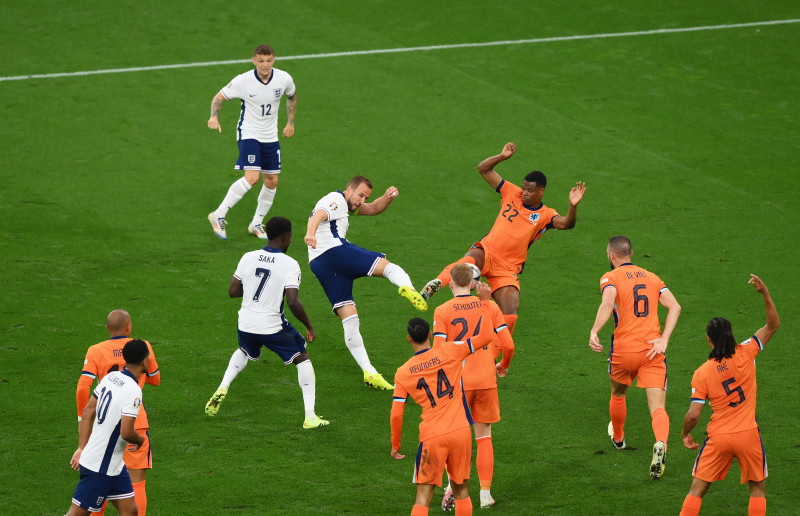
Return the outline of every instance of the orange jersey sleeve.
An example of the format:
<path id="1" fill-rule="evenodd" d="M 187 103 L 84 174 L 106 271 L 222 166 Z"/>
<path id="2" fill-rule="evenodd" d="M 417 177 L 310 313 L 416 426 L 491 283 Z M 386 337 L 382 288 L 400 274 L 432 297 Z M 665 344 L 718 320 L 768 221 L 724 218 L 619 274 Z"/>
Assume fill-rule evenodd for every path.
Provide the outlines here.
<path id="1" fill-rule="evenodd" d="M 603 276 L 600 283 L 601 291 L 613 286 L 616 290 L 615 306 L 613 312 L 615 328 L 612 339 L 612 352 L 647 352 L 652 346 L 646 342 L 661 336 L 661 330 L 658 315 L 659 300 L 661 292 L 667 289 L 663 281 L 653 273 L 632 264 L 628 263 L 621 265 Z"/>
<path id="2" fill-rule="evenodd" d="M 546 231 L 553 228 L 552 219 L 558 215 L 557 211 L 542 204 L 537 207 L 523 205 L 521 188 L 504 180 L 496 187 L 501 196 L 501 208 L 493 226 L 488 235 L 480 240 L 481 245 L 491 248 L 498 256 L 515 267 L 520 274 L 527 258 L 528 250 L 533 243 L 544 235 Z"/>
<path id="3" fill-rule="evenodd" d="M 709 403 L 713 411 L 707 430 L 709 435 L 739 432 L 757 427 L 756 416 L 756 406 L 757 392 L 755 358 L 763 347 L 758 338 L 754 336 L 736 347 L 736 351 L 733 356 L 719 362 L 710 359 L 695 371 L 692 380 L 692 402 Z"/>

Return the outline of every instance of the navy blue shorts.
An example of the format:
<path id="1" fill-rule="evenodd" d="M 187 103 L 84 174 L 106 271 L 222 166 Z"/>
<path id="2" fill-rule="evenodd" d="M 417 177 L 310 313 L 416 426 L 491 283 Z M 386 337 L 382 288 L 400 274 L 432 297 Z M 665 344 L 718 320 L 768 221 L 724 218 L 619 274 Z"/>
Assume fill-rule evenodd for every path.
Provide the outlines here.
<path id="1" fill-rule="evenodd" d="M 264 143 L 254 139 L 238 140 L 239 152 L 239 157 L 235 166 L 235 170 L 258 170 L 265 172 L 279 173 L 281 169 L 280 147 L 279 142 L 274 142 Z"/>
<path id="2" fill-rule="evenodd" d="M 354 280 L 361 277 L 371 276 L 374 269 L 380 259 L 385 257 L 385 254 L 367 250 L 350 243 L 345 243 L 340 246 L 335 247 L 328 250 L 310 262 L 310 268 L 319 281 L 334 310 L 346 304 L 354 304 L 352 290 Z"/>
<path id="3" fill-rule="evenodd" d="M 72 502 L 83 509 L 92 512 L 99 512 L 106 500 L 113 500 L 134 497 L 132 485 L 128 471 L 124 466 L 119 475 L 113 476 L 97 473 L 80 466 L 80 479 L 73 496 Z"/>
<path id="4" fill-rule="evenodd" d="M 305 340 L 297 330 L 290 324 L 286 323 L 283 329 L 277 333 L 268 335 L 248 333 L 237 329 L 238 333 L 239 347 L 243 350 L 250 360 L 258 360 L 261 355 L 261 347 L 264 346 L 268 348 L 279 356 L 286 365 L 291 364 L 294 359 L 306 350 L 306 344 Z"/>

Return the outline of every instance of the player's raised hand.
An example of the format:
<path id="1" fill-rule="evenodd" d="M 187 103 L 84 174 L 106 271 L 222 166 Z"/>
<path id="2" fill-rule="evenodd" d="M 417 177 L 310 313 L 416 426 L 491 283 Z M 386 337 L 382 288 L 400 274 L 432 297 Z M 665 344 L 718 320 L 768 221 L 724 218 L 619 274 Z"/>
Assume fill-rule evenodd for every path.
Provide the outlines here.
<path id="1" fill-rule="evenodd" d="M 483 282 L 477 282 L 475 288 L 476 292 L 476 296 L 481 300 L 487 300 L 491 299 L 491 290 L 488 284 Z"/>
<path id="2" fill-rule="evenodd" d="M 694 441 L 692 435 L 690 434 L 685 435 L 687 436 L 682 436 L 682 440 L 685 447 L 691 450 L 696 450 L 700 448 L 700 445 Z"/>
<path id="3" fill-rule="evenodd" d="M 592 350 L 596 352 L 602 352 L 603 348 L 602 344 L 600 342 L 598 335 L 595 333 L 590 333 L 589 345 Z"/>
<path id="4" fill-rule="evenodd" d="M 287 124 L 285 128 L 283 130 L 283 136 L 287 138 L 289 138 L 293 136 L 295 131 L 294 126 L 294 125 Z"/>
<path id="5" fill-rule="evenodd" d="M 219 131 L 221 134 L 221 127 L 218 118 L 219 117 L 213 116 L 209 118 L 208 123 L 208 128 L 213 130 L 215 129 Z"/>
<path id="6" fill-rule="evenodd" d="M 399 453 L 399 450 L 393 449 L 392 449 L 390 453 L 393 458 L 397 460 L 401 460 L 405 458 L 405 455 Z"/>
<path id="7" fill-rule="evenodd" d="M 71 459 L 70 464 L 73 469 L 77 471 L 81 470 L 80 469 L 80 466 L 79 461 L 83 450 L 82 448 L 78 448 L 74 453 Z"/>
<path id="8" fill-rule="evenodd" d="M 762 293 L 769 292 L 763 281 L 757 276 L 751 273 L 751 277 L 748 281 L 748 283 L 753 285 L 758 292 Z"/>
<path id="9" fill-rule="evenodd" d="M 500 155 L 504 160 L 509 158 L 515 153 L 517 148 L 515 143 L 509 141 L 503 148 Z"/>
<path id="10" fill-rule="evenodd" d="M 386 191 L 384 195 L 387 199 L 392 200 L 399 195 L 399 192 L 397 188 L 393 186 L 390 186 Z"/>
<path id="11" fill-rule="evenodd" d="M 570 191 L 569 197 L 569 201 L 572 206 L 577 206 L 581 201 L 584 194 L 586 190 L 586 183 L 579 181 L 576 183 L 576 187 L 573 187 Z"/>

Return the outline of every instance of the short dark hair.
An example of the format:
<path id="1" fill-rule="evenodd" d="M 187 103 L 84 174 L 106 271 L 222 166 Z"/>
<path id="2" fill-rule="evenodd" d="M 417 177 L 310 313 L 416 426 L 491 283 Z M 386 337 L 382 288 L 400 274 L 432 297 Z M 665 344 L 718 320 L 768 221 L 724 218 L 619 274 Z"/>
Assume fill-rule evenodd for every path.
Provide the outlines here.
<path id="1" fill-rule="evenodd" d="M 619 235 L 609 238 L 609 247 L 612 252 L 616 255 L 621 257 L 626 256 L 632 256 L 632 245 L 630 239 L 624 236 Z"/>
<path id="2" fill-rule="evenodd" d="M 264 226 L 268 239 L 273 240 L 277 239 L 287 233 L 292 233 L 292 227 L 291 222 L 289 219 L 282 217 L 276 216 L 269 219 Z"/>
<path id="3" fill-rule="evenodd" d="M 536 183 L 537 187 L 544 187 L 547 185 L 547 181 L 546 177 L 544 173 L 540 171 L 533 171 L 525 176 L 524 181 Z"/>
<path id="4" fill-rule="evenodd" d="M 274 51 L 272 47 L 270 45 L 262 44 L 257 46 L 254 50 L 254 56 L 259 55 L 274 55 Z"/>
<path id="5" fill-rule="evenodd" d="M 425 343 L 428 339 L 430 334 L 430 327 L 427 321 L 419 317 L 413 318 L 409 321 L 407 329 L 408 334 L 414 343 L 421 344 Z"/>
<path id="6" fill-rule="evenodd" d="M 353 188 L 353 189 L 357 188 L 361 184 L 365 184 L 371 191 L 373 188 L 373 186 L 369 179 L 361 175 L 357 175 L 350 180 L 346 186 L 346 188 Z"/>
<path id="7" fill-rule="evenodd" d="M 723 359 L 732 357 L 735 353 L 737 344 L 735 337 L 733 336 L 731 323 L 726 319 L 719 317 L 715 317 L 707 324 L 706 332 L 713 345 L 713 348 L 708 358 L 719 362 Z"/>
<path id="8" fill-rule="evenodd" d="M 141 364 L 149 355 L 149 351 L 146 341 L 139 339 L 132 339 L 125 344 L 122 351 L 123 357 L 127 363 L 125 364 L 137 365 Z"/>

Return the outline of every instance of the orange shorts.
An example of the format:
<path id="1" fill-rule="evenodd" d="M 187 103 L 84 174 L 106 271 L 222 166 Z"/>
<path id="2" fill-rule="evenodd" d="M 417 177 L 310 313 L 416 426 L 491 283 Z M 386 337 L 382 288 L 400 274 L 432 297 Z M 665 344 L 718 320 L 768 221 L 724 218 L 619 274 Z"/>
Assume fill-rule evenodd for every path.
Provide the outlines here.
<path id="1" fill-rule="evenodd" d="M 442 476 L 446 468 L 451 480 L 459 485 L 469 478 L 472 456 L 472 437 L 470 427 L 466 426 L 420 443 L 416 458 L 413 482 L 419 484 L 430 484 L 442 487 Z"/>
<path id="2" fill-rule="evenodd" d="M 480 423 L 495 423 L 501 420 L 500 414 L 498 394 L 497 388 L 469 390 L 464 391 L 467 404 L 470 410 L 473 420 Z"/>
<path id="3" fill-rule="evenodd" d="M 520 284 L 517 275 L 518 269 L 504 260 L 498 257 L 491 249 L 486 247 L 481 242 L 476 242 L 472 247 L 483 249 L 484 253 L 484 265 L 480 273 L 486 278 L 492 292 L 504 286 L 513 286 L 520 291 Z"/>
<path id="4" fill-rule="evenodd" d="M 136 451 L 132 452 L 129 451 L 128 446 L 126 446 L 123 456 L 124 463 L 128 469 L 152 469 L 152 461 L 149 434 L 148 429 L 136 429 L 137 432 L 145 438 L 144 443 Z"/>
<path id="5" fill-rule="evenodd" d="M 693 469 L 693 476 L 707 482 L 713 482 L 724 479 L 735 457 L 738 461 L 741 472 L 740 482 L 745 483 L 749 481 L 760 482 L 768 476 L 766 457 L 759 429 L 755 428 L 739 432 L 709 436 L 701 447 Z"/>
<path id="6" fill-rule="evenodd" d="M 637 388 L 660 388 L 666 390 L 667 386 L 667 369 L 665 356 L 661 354 L 656 356 L 651 360 L 646 357 L 646 352 L 614 352 L 609 359 L 609 376 L 618 383 L 631 386 L 635 377 L 637 381 Z"/>

